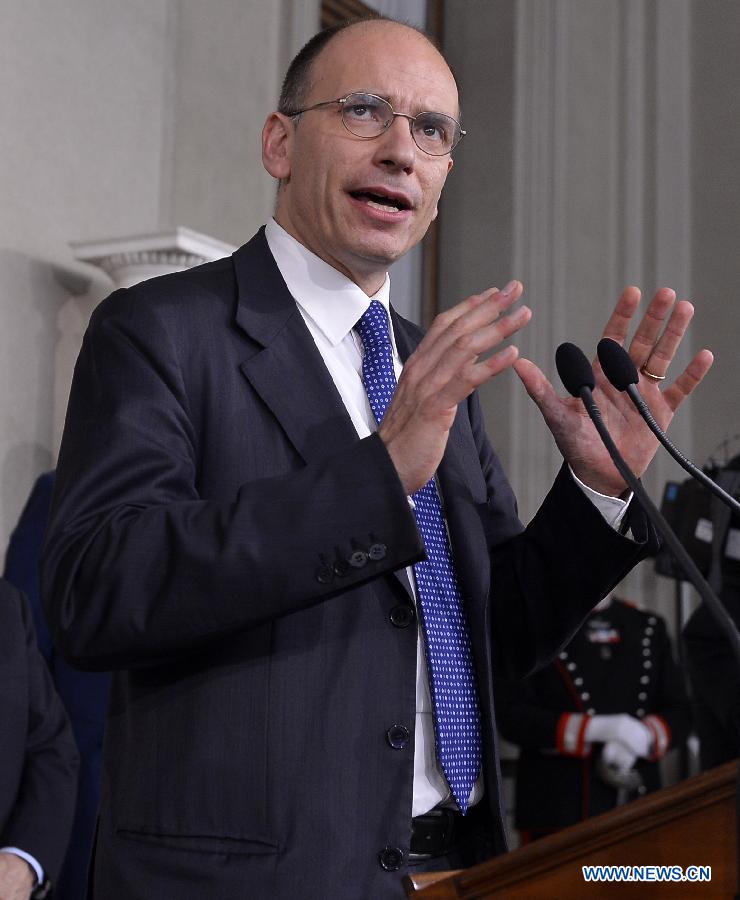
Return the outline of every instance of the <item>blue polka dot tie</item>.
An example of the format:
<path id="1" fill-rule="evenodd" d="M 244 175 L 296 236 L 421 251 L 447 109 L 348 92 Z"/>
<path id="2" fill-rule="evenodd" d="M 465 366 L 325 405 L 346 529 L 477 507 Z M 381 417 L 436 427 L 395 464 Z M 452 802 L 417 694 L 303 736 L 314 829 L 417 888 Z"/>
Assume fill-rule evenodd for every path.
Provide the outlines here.
<path id="1" fill-rule="evenodd" d="M 437 756 L 454 797 L 462 812 L 466 812 L 469 798 L 480 769 L 481 752 L 480 715 L 469 634 L 454 570 L 440 499 L 434 478 L 413 495 L 417 524 L 423 539 L 428 560 L 417 563 L 414 567 L 433 705 Z M 364 347 L 363 379 L 370 404 L 378 424 L 382 421 L 397 385 L 394 369 L 387 312 L 379 301 L 374 300 L 356 325 Z"/>

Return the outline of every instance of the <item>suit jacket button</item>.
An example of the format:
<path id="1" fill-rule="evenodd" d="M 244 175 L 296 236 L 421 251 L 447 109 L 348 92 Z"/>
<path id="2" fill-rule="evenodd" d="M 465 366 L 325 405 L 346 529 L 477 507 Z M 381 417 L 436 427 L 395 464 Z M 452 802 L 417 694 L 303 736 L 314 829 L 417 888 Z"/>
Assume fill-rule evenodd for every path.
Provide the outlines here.
<path id="1" fill-rule="evenodd" d="M 391 609 L 389 616 L 391 623 L 398 628 L 406 628 L 415 620 L 415 612 L 412 606 L 408 604 L 399 604 Z"/>
<path id="2" fill-rule="evenodd" d="M 316 570 L 316 578 L 319 583 L 328 584 L 332 582 L 334 577 L 334 573 L 331 567 L 327 565 L 323 565 Z"/>
<path id="3" fill-rule="evenodd" d="M 399 725 L 393 725 L 386 733 L 387 740 L 390 746 L 395 749 L 400 750 L 404 749 L 408 743 L 410 736 L 410 732 L 405 726 Z"/>
<path id="4" fill-rule="evenodd" d="M 350 567 L 348 563 L 345 560 L 339 559 L 334 562 L 333 566 L 333 570 L 335 575 L 340 578 L 344 577 L 349 573 Z"/>
<path id="5" fill-rule="evenodd" d="M 386 846 L 379 854 L 379 862 L 381 867 L 387 871 L 396 871 L 403 865 L 404 859 L 404 854 L 402 850 L 397 847 Z"/>
<path id="6" fill-rule="evenodd" d="M 368 553 L 369 558 L 374 561 L 379 561 L 386 557 L 387 549 L 385 544 L 378 542 L 371 544 Z"/>
<path id="7" fill-rule="evenodd" d="M 348 561 L 350 565 L 355 568 L 361 568 L 366 565 L 368 556 L 364 551 L 356 550 L 349 556 Z"/>

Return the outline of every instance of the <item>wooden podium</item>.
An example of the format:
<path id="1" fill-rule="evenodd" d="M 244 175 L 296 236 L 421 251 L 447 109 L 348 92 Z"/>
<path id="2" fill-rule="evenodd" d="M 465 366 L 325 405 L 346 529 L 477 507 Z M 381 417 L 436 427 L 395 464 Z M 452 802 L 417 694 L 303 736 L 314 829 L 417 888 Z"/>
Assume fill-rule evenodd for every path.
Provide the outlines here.
<path id="1" fill-rule="evenodd" d="M 645 898 L 732 898 L 736 895 L 738 850 L 735 794 L 738 782 L 738 762 L 732 762 L 635 801 L 475 867 L 458 872 L 428 873 L 405 878 L 406 895 L 421 900 L 451 900 L 455 898 L 541 898 L 547 900 L 618 895 Z M 662 866 L 711 866 L 711 882 L 585 882 L 581 867 L 585 865 Z"/>

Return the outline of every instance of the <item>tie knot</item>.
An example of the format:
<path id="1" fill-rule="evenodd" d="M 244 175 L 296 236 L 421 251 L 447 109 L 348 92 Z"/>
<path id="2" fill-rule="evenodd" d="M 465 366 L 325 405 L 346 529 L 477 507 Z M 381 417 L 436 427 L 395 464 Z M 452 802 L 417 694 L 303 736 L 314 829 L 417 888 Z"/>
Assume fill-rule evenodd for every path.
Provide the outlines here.
<path id="1" fill-rule="evenodd" d="M 389 324 L 386 310 L 378 300 L 372 300 L 369 307 L 357 323 L 356 327 L 366 350 L 372 347 L 377 348 L 390 344 Z"/>

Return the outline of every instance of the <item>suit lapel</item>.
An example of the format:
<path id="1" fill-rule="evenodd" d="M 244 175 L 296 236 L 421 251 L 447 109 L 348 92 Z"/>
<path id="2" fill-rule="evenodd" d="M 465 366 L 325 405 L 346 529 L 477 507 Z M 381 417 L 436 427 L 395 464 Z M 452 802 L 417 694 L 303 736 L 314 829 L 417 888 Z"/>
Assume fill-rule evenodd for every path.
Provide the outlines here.
<path id="1" fill-rule="evenodd" d="M 257 344 L 253 353 L 242 361 L 240 369 L 273 414 L 300 455 L 307 463 L 358 441 L 358 435 L 339 393 L 270 252 L 262 228 L 255 237 L 234 254 L 238 291 L 236 323 Z M 405 569 L 393 573 L 408 596 L 413 596 Z"/>
<path id="2" fill-rule="evenodd" d="M 357 434 L 336 387 L 273 258 L 261 229 L 253 239 L 233 254 L 238 290 L 236 323 L 257 344 L 253 353 L 242 361 L 241 370 L 276 418 L 291 442 L 306 462 L 327 454 L 327 448 L 335 450 L 358 441 Z"/>

